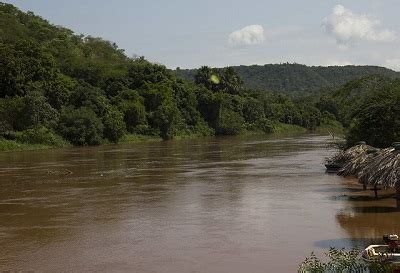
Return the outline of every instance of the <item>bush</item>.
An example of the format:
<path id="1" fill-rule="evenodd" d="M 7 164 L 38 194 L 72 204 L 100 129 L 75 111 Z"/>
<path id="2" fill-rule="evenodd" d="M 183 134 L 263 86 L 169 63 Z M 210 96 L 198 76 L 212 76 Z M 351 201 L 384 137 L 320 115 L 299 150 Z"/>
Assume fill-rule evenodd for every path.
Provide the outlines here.
<path id="1" fill-rule="evenodd" d="M 144 105 L 138 102 L 134 102 L 136 103 L 127 103 L 123 109 L 124 113 L 124 121 L 126 124 L 127 128 L 129 132 L 134 132 L 136 127 L 140 125 L 142 125 L 146 123 L 146 113 Z"/>
<path id="2" fill-rule="evenodd" d="M 381 148 L 389 146 L 400 139 L 400 92 L 397 90 L 383 90 L 380 92 L 376 92 L 366 99 L 354 113 L 354 118 L 347 133 L 346 138 L 349 146 L 359 141 L 365 141 L 370 145 Z"/>
<path id="3" fill-rule="evenodd" d="M 254 123 L 258 120 L 265 118 L 264 110 L 263 106 L 261 102 L 253 98 L 247 98 L 245 102 L 243 108 L 243 115 L 246 122 L 250 123 Z"/>
<path id="4" fill-rule="evenodd" d="M 160 131 L 158 129 L 150 127 L 149 125 L 138 125 L 131 131 L 135 134 L 142 135 L 154 136 L 158 136 L 160 135 Z"/>
<path id="5" fill-rule="evenodd" d="M 359 257 L 360 252 L 357 248 L 349 251 L 343 250 L 345 249 L 340 250 L 332 248 L 325 254 L 328 258 L 328 262 L 322 262 L 314 253 L 301 264 L 298 271 L 302 273 L 308 272 L 313 273 L 338 272 L 374 272 L 378 273 L 393 272 L 393 266 L 389 264 L 377 264 L 379 263 L 365 264 Z"/>
<path id="6" fill-rule="evenodd" d="M 176 135 L 177 131 L 177 125 L 179 121 L 179 111 L 174 103 L 170 102 L 162 105 L 153 113 L 152 118 L 152 123 L 153 127 L 160 129 L 160 135 L 164 140 L 171 139 Z"/>
<path id="7" fill-rule="evenodd" d="M 215 130 L 209 127 L 207 123 L 204 121 L 199 121 L 196 125 L 194 129 L 196 135 L 203 136 L 211 136 L 215 135 Z"/>
<path id="8" fill-rule="evenodd" d="M 108 110 L 103 120 L 104 128 L 104 137 L 113 142 L 118 142 L 120 138 L 122 138 L 124 135 L 126 131 L 126 127 L 123 118 L 123 114 L 116 109 L 114 108 L 110 108 L 112 109 Z"/>
<path id="9" fill-rule="evenodd" d="M 102 139 L 103 130 L 103 126 L 102 122 L 96 115 L 94 111 L 88 108 L 82 107 L 84 108 L 75 109 L 70 107 L 68 108 L 63 108 L 61 112 L 59 127 L 58 129 L 62 136 L 69 141 L 75 145 L 97 145 L 101 143 Z"/>
<path id="10" fill-rule="evenodd" d="M 222 107 L 217 122 L 217 126 L 216 130 L 217 134 L 226 135 L 235 135 L 239 134 L 242 130 L 243 128 L 244 120 L 242 116 L 238 113 L 226 108 Z"/>
<path id="11" fill-rule="evenodd" d="M 37 127 L 35 128 L 29 129 L 16 134 L 16 140 L 19 142 L 33 144 L 41 144 L 59 147 L 65 146 L 66 145 L 66 141 L 62 139 L 63 138 L 57 135 L 51 130 L 45 127 Z"/>
<path id="12" fill-rule="evenodd" d="M 274 122 L 273 122 L 270 120 L 265 118 L 257 120 L 254 124 L 255 126 L 255 127 L 260 130 L 267 134 L 275 132 L 274 131 Z"/>

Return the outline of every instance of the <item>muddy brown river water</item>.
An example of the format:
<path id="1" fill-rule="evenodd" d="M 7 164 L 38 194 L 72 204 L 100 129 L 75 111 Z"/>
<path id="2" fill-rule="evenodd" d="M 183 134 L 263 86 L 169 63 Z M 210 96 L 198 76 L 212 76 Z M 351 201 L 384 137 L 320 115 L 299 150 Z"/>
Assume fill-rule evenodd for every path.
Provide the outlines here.
<path id="1" fill-rule="evenodd" d="M 299 264 L 311 251 L 324 252 L 331 246 L 342 247 L 363 246 L 383 234 L 400 232 L 400 210 L 396 208 L 396 201 L 382 192 L 383 199 L 374 200 L 370 191 L 363 192 L 354 179 L 347 179 L 325 173 L 323 159 L 333 152 L 325 147 L 328 137 L 307 135 L 287 138 L 235 137 L 140 143 L 90 148 L 0 153 L 0 271 L 70 272 L 221 273 L 296 272 Z"/>

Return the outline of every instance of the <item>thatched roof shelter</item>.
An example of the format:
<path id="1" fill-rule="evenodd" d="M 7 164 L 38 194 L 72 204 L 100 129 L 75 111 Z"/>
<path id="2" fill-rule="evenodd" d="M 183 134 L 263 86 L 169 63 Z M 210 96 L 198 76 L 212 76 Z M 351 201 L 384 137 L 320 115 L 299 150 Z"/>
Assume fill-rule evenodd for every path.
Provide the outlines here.
<path id="1" fill-rule="evenodd" d="M 378 155 L 380 151 L 379 149 L 374 148 L 370 146 L 364 145 L 366 147 L 358 147 L 356 151 L 357 152 L 353 152 L 351 157 L 347 160 L 338 174 L 340 175 L 347 176 L 354 176 L 358 178 L 359 177 L 361 172 L 365 169 L 367 165 L 374 161 L 375 159 Z M 354 148 L 358 146 L 353 147 Z"/>
<path id="2" fill-rule="evenodd" d="M 334 162 L 340 164 L 346 164 L 360 158 L 373 152 L 377 150 L 377 149 L 371 146 L 365 144 L 361 144 L 352 147 L 342 152 L 341 152 L 329 160 L 329 162 Z"/>
<path id="3" fill-rule="evenodd" d="M 351 175 L 356 177 L 363 184 L 365 189 L 368 186 L 374 187 L 376 196 L 378 195 L 376 191 L 379 187 L 388 188 L 397 188 L 398 197 L 400 198 L 400 145 L 396 144 L 395 148 L 388 148 L 380 150 L 367 145 L 362 144 L 353 147 L 342 153 L 337 156 L 337 160 L 343 160 L 344 164 L 342 169 L 337 173 L 340 175 L 347 176 Z"/>
<path id="4" fill-rule="evenodd" d="M 385 188 L 393 188 L 400 189 L 400 147 L 398 148 L 388 148 L 378 152 L 376 156 L 369 160 L 369 163 L 365 165 L 362 169 L 358 174 L 358 178 L 362 184 L 376 187 L 377 186 L 381 186 Z"/>

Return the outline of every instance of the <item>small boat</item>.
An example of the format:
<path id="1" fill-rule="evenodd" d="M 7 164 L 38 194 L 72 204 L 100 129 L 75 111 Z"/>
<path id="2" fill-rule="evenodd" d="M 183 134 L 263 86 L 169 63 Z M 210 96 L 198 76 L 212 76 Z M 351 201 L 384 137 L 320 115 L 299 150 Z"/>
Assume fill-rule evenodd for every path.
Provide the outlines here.
<path id="1" fill-rule="evenodd" d="M 380 245 L 370 245 L 362 251 L 361 256 L 365 263 L 372 263 L 391 264 L 396 268 L 400 268 L 400 247 L 398 243 L 399 239 L 398 235 L 384 235 L 383 238 L 386 244 Z"/>
<path id="2" fill-rule="evenodd" d="M 343 165 L 338 163 L 332 162 L 325 164 L 325 166 L 328 172 L 338 172 L 342 167 L 343 169 Z"/>

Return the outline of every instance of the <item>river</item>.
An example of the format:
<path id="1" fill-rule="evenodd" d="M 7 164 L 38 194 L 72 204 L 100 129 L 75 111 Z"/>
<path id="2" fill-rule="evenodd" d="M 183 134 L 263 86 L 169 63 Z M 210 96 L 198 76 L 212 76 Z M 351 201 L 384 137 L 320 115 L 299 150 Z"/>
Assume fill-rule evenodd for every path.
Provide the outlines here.
<path id="1" fill-rule="evenodd" d="M 326 174 L 322 162 L 334 152 L 326 147 L 327 136 L 304 135 L 295 137 L 228 137 L 102 146 L 96 147 L 0 153 L 0 270 L 51 272 L 100 272 L 185 273 L 189 272 L 220 273 L 296 272 L 299 264 L 314 250 L 325 253 L 330 246 L 341 247 L 361 246 L 385 233 L 396 232 L 400 222 L 400 213 L 391 197 L 373 200 L 370 192 L 363 192 L 355 180 Z"/>

